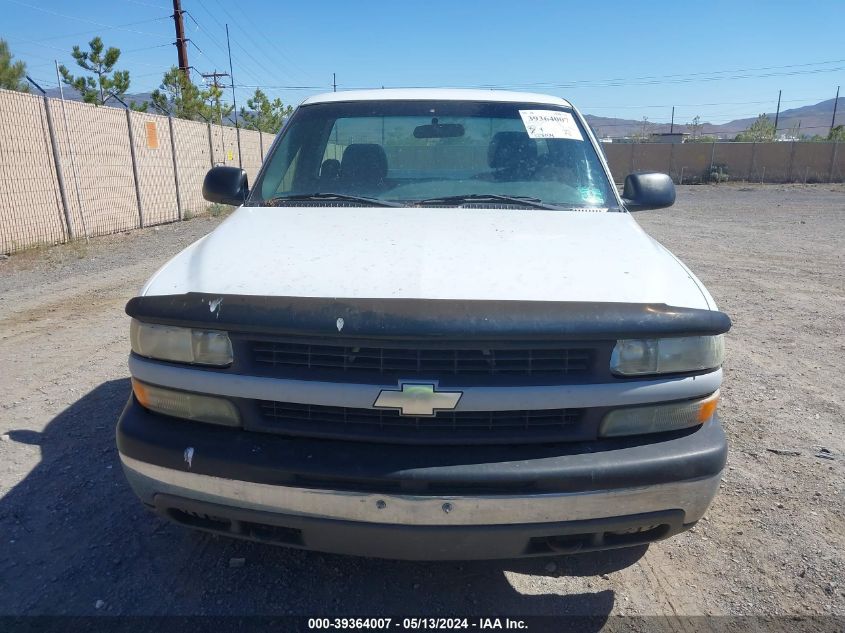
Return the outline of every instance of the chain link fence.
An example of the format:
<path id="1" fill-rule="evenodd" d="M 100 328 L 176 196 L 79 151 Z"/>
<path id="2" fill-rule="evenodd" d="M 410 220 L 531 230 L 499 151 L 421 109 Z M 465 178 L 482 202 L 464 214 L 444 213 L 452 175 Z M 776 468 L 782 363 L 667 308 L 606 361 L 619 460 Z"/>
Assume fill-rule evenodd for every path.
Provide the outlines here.
<path id="1" fill-rule="evenodd" d="M 0 91 L 0 98 L 3 104 L 0 110 L 0 244 L 1 252 L 12 252 L 37 243 L 53 244 L 65 241 L 68 236 L 63 203 L 55 167 L 55 156 L 51 142 L 53 125 L 47 119 L 44 100 L 30 94 Z M 28 209 L 26 213 L 20 212 L 24 208 Z"/>
<path id="2" fill-rule="evenodd" d="M 0 90 L 0 253 L 11 253 L 41 245 L 49 245 L 87 236 L 97 236 L 185 219 L 208 212 L 210 206 L 201 196 L 202 181 L 210 166 L 224 164 L 244 167 L 252 183 L 274 139 L 273 135 L 152 114 Z"/>

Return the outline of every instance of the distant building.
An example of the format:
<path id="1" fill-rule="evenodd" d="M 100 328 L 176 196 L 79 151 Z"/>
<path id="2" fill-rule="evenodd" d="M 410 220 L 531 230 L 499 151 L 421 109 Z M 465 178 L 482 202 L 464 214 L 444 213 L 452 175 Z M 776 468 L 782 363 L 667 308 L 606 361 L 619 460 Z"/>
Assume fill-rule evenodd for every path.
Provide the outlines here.
<path id="1" fill-rule="evenodd" d="M 685 138 L 690 136 L 690 134 L 685 132 L 664 132 L 651 134 L 650 141 L 657 143 L 680 143 L 684 142 Z"/>

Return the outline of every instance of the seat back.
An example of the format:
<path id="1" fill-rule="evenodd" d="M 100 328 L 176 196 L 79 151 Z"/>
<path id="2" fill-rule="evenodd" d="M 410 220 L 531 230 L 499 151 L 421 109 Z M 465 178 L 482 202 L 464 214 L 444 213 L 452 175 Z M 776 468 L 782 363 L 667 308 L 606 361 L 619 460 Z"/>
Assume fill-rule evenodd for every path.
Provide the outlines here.
<path id="1" fill-rule="evenodd" d="M 347 189 L 356 190 L 371 190 L 379 187 L 383 182 L 387 174 L 387 158 L 384 150 L 380 144 L 370 144 L 360 143 L 349 145 L 345 150 L 342 157 L 340 169 L 340 181 Z"/>
<path id="2" fill-rule="evenodd" d="M 497 170 L 497 177 L 515 178 L 530 175 L 536 166 L 537 162 L 537 147 L 535 141 L 529 137 L 526 132 L 510 131 L 505 131 L 494 134 L 488 149 L 488 165 L 492 168 Z"/>

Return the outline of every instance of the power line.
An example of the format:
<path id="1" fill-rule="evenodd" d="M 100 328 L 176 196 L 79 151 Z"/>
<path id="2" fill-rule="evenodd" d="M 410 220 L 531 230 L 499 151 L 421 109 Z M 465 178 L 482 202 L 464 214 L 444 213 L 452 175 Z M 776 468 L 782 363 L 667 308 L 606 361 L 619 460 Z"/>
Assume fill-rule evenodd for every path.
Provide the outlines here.
<path id="1" fill-rule="evenodd" d="M 256 65 L 260 67 L 271 76 L 275 74 L 275 72 L 267 68 L 264 64 L 254 57 L 250 51 L 240 45 L 236 39 L 235 45 L 243 51 Z M 221 29 L 225 29 L 225 25 L 220 22 L 215 15 L 200 2 L 200 6 L 208 13 Z M 235 19 L 221 3 L 217 3 L 221 9 L 232 21 L 234 25 L 238 25 L 240 27 Z"/>
<path id="2" fill-rule="evenodd" d="M 121 50 L 121 55 L 150 50 L 158 48 L 168 47 L 172 45 L 172 41 L 160 44 L 125 50 Z"/>
<path id="3" fill-rule="evenodd" d="M 678 107 L 701 107 L 731 105 L 743 105 L 768 104 L 773 101 L 769 99 L 760 101 L 728 102 L 697 103 L 687 104 L 670 104 L 672 103 L 658 104 L 628 105 L 579 105 L 579 109 L 589 109 L 593 110 L 600 109 L 638 109 L 661 108 L 669 108 L 674 105 Z M 812 98 L 808 97 L 788 100 L 783 100 L 783 103 L 789 103 L 804 102 L 815 99 L 822 99 L 814 97 Z"/>
<path id="4" fill-rule="evenodd" d="M 236 39 L 234 43 L 237 48 L 239 48 L 251 61 L 252 59 L 253 63 L 271 76 L 275 75 L 274 71 L 270 70 L 265 64 L 254 56 L 248 49 L 242 46 Z M 225 24 L 223 28 L 225 29 Z"/>
<path id="5" fill-rule="evenodd" d="M 98 27 L 96 31 L 92 29 L 88 29 L 84 31 L 76 32 L 67 34 L 57 35 L 39 39 L 38 42 L 50 41 L 65 38 L 69 38 L 88 34 L 92 32 L 124 29 L 126 27 L 160 21 L 169 19 L 169 16 L 165 16 L 144 20 L 118 25 L 111 27 Z"/>
<path id="6" fill-rule="evenodd" d="M 285 85 L 274 85 L 252 84 L 235 84 L 235 87 L 240 88 L 253 88 L 269 90 L 325 90 L 330 86 L 307 86 Z"/>
<path id="7" fill-rule="evenodd" d="M 635 77 L 629 77 L 594 80 L 587 80 L 571 82 L 564 84 L 558 84 L 547 82 L 507 84 L 511 86 L 530 87 L 567 87 L 585 84 L 604 84 L 608 82 L 636 82 L 663 79 L 679 79 L 683 80 L 693 77 L 708 77 L 702 80 L 724 79 L 710 76 L 731 73 L 742 73 L 760 71 L 777 70 L 845 63 L 845 59 L 830 60 L 787 65 L 712 71 L 705 71 L 694 73 L 684 73 Z M 497 87 L 493 84 L 485 84 L 481 87 Z M 830 70 L 841 70 L 841 68 L 819 70 L 825 71 Z M 676 83 L 670 81 L 664 83 Z M 772 76 L 766 74 L 761 76 Z"/>
<path id="8" fill-rule="evenodd" d="M 219 0 L 215 0 L 224 12 L 232 21 L 235 26 L 237 26 L 248 35 L 257 34 L 265 40 L 285 61 L 292 68 L 303 78 L 314 78 L 297 65 L 295 61 L 280 47 L 276 41 L 270 39 L 263 31 L 260 26 L 255 24 L 250 17 L 248 12 L 244 11 L 240 12 L 239 16 L 244 18 L 252 28 L 251 32 L 246 30 L 238 24 L 236 19 L 231 15 L 223 4 Z"/>
<path id="9" fill-rule="evenodd" d="M 13 41 L 25 42 L 29 44 L 37 45 L 39 49 L 44 48 L 61 52 L 67 55 L 68 49 L 47 44 L 34 40 L 17 36 L 4 36 L 4 38 Z M 121 55 L 130 53 L 134 53 L 159 47 L 164 45 L 157 45 L 155 46 L 143 47 L 126 51 L 121 51 Z M 138 61 L 136 64 L 154 67 L 159 67 L 159 64 L 153 64 L 148 62 Z M 42 59 L 49 59 L 34 53 L 26 53 L 27 56 Z M 53 58 L 49 58 L 52 63 Z"/>
<path id="10" fill-rule="evenodd" d="M 23 2 L 20 0 L 4 0 L 4 1 L 66 19 L 70 19 L 92 24 L 102 28 L 121 30 L 142 35 L 157 37 L 161 35 L 148 32 L 131 29 L 120 26 L 104 23 L 72 15 L 65 14 L 41 7 Z"/>
<path id="11" fill-rule="evenodd" d="M 687 75 L 672 75 L 630 78 L 595 80 L 583 80 L 564 83 L 538 83 L 484 84 L 456 86 L 457 87 L 482 89 L 486 90 L 495 89 L 556 88 L 562 89 L 616 87 L 673 84 L 681 84 L 743 79 L 750 79 L 789 76 L 809 75 L 834 72 L 845 70 L 845 66 L 837 66 L 830 68 L 823 68 L 754 74 L 740 74 L 725 76 L 703 76 L 709 73 L 694 73 Z M 803 66 L 821 65 L 845 62 L 845 60 L 831 60 L 829 61 L 769 68 L 792 68 Z M 394 85 L 390 88 L 443 88 L 443 85 L 434 86 L 428 85 Z M 712 75 L 720 75 L 731 71 L 713 71 Z"/>
<path id="12" fill-rule="evenodd" d="M 222 64 L 217 64 L 192 40 L 188 40 L 189 44 L 195 48 L 199 54 L 207 60 L 211 65 L 216 67 L 218 66 L 222 66 Z"/>
<path id="13" fill-rule="evenodd" d="M 268 76 L 273 77 L 278 74 L 278 70 L 273 70 L 269 68 L 249 50 L 242 45 L 236 38 L 232 43 L 252 61 L 254 65 L 264 71 Z M 258 83 L 259 85 L 263 80 L 255 74 L 251 68 L 252 64 L 242 64 L 238 67 Z M 200 3 L 202 8 L 222 30 L 225 26 L 207 7 Z M 234 24 L 238 22 L 221 4 L 221 8 L 226 15 L 231 18 Z M 249 32 L 240 27 L 240 29 L 249 35 Z"/>
<path id="14" fill-rule="evenodd" d="M 200 24 L 200 23 L 191 12 L 186 10 L 185 12 L 199 30 L 202 31 L 215 46 L 222 51 L 223 47 L 217 38 L 211 34 L 211 32 Z M 257 81 L 262 81 L 247 65 L 245 68 L 241 68 L 248 76 Z M 211 60 L 209 56 L 201 51 L 199 52 L 215 67 L 223 66 L 223 64 L 219 64 Z M 194 45 L 199 51 L 199 46 Z"/>
<path id="15" fill-rule="evenodd" d="M 143 6 L 159 9 L 159 10 L 170 11 L 170 8 L 159 5 L 153 4 L 147 2 L 143 2 L 139 0 L 125 0 L 126 2 Z"/>

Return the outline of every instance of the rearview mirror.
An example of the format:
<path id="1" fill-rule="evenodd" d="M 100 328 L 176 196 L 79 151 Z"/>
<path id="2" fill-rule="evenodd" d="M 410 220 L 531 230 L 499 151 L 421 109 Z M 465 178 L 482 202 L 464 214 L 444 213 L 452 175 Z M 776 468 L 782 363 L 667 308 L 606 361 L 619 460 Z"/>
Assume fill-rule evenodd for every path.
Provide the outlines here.
<path id="1" fill-rule="evenodd" d="M 465 132 L 464 126 L 460 124 L 438 124 L 437 119 L 433 119 L 432 124 L 417 126 L 414 130 L 414 137 L 422 139 L 435 138 L 454 138 L 463 136 Z"/>
<path id="2" fill-rule="evenodd" d="M 207 172 L 203 183 L 202 192 L 204 198 L 211 202 L 239 206 L 245 202 L 249 192 L 247 173 L 242 169 L 231 166 L 216 166 Z"/>
<path id="3" fill-rule="evenodd" d="M 655 172 L 634 173 L 627 176 L 624 185 L 622 196 L 624 204 L 629 211 L 635 211 L 664 208 L 674 205 L 676 197 L 674 183 L 668 175 Z"/>

